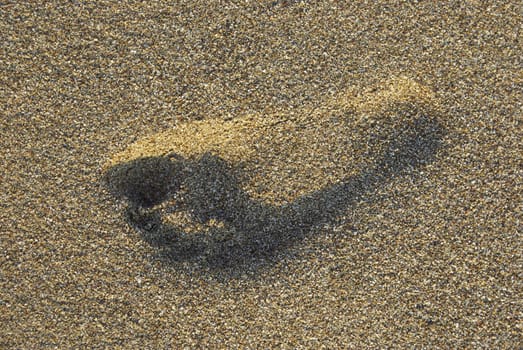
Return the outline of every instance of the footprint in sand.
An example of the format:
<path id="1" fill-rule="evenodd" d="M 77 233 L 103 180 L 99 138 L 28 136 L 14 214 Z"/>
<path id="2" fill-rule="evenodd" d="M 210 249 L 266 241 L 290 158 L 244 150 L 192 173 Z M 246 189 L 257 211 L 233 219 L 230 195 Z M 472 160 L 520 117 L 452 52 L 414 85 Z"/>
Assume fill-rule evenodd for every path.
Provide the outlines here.
<path id="1" fill-rule="evenodd" d="M 391 178 L 431 161 L 440 147 L 443 130 L 440 124 L 437 99 L 429 89 L 407 78 L 395 78 L 360 93 L 353 87 L 314 108 L 305 108 L 289 114 L 250 115 L 230 120 L 214 119 L 181 124 L 168 131 L 146 137 L 111 157 L 105 166 L 105 180 L 112 193 L 127 200 L 129 205 L 126 215 L 128 222 L 140 232 L 145 240 L 156 247 L 172 261 L 195 260 L 208 263 L 212 266 L 237 265 L 257 257 L 270 255 L 304 237 L 314 225 L 334 220 L 359 198 L 369 193 Z"/>

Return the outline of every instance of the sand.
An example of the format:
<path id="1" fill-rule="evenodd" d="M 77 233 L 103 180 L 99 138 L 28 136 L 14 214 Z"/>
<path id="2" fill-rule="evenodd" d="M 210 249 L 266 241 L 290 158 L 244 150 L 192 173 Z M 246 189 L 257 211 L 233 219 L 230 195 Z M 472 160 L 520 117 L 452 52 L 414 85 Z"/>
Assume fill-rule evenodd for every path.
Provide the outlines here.
<path id="1" fill-rule="evenodd" d="M 523 343 L 522 132 L 523 73 L 521 36 L 522 6 L 516 2 L 388 2 L 360 3 L 297 1 L 249 1 L 225 4 L 217 1 L 143 2 L 0 3 L 0 126 L 1 204 L 0 348 L 219 348 L 484 348 L 517 348 Z"/>

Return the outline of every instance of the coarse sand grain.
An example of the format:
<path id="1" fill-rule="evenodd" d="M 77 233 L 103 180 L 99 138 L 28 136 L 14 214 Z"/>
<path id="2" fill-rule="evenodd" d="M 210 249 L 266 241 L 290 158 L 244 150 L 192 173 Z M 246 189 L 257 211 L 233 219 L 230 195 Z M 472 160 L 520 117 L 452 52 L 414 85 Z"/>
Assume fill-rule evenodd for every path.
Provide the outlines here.
<path id="1" fill-rule="evenodd" d="M 473 348 L 518 349 L 523 343 L 522 223 L 523 115 L 522 4 L 517 1 L 362 1 L 159 1 L 8 1 L 0 2 L 0 297 L 0 345 L 1 349 L 92 348 L 159 349 L 280 349 Z"/>

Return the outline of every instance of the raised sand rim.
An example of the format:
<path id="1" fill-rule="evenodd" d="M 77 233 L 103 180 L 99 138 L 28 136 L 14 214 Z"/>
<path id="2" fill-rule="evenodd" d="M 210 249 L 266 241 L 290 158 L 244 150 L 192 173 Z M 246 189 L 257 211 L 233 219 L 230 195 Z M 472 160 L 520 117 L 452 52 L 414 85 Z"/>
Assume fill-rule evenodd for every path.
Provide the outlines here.
<path id="1" fill-rule="evenodd" d="M 148 136 L 137 141 L 121 152 L 114 154 L 104 166 L 106 170 L 114 166 L 142 158 L 178 155 L 191 160 L 200 157 L 206 152 L 240 168 L 241 188 L 254 198 L 273 204 L 283 204 L 309 192 L 314 191 L 361 171 L 362 167 L 371 166 L 365 160 L 370 154 L 377 155 L 400 127 L 406 127 L 422 114 L 432 117 L 437 116 L 439 108 L 437 99 L 431 90 L 406 77 L 391 78 L 378 86 L 358 91 L 357 87 L 351 87 L 317 106 L 297 110 L 291 115 L 274 114 L 270 115 L 247 115 L 230 120 L 214 119 L 177 124 L 173 129 Z M 272 177 L 267 174 L 279 174 L 280 183 L 266 182 Z"/>

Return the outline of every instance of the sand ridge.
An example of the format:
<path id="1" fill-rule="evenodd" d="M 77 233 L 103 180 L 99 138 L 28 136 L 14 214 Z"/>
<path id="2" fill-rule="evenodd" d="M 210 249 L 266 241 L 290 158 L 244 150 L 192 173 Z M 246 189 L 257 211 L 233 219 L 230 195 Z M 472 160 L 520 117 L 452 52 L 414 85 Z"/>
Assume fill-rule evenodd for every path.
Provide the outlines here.
<path id="1" fill-rule="evenodd" d="M 291 116 L 278 113 L 271 115 L 248 115 L 226 120 L 218 118 L 191 122 L 179 123 L 171 130 L 148 136 L 130 145 L 126 149 L 111 156 L 104 168 L 146 157 L 162 157 L 177 155 L 187 158 L 196 158 L 205 153 L 213 154 L 232 164 L 241 164 L 243 173 L 251 174 L 242 187 L 252 195 L 267 202 L 278 203 L 291 200 L 355 173 L 363 163 L 370 150 L 369 135 L 378 133 L 384 139 L 399 126 L 410 123 L 421 114 L 429 114 L 433 117 L 438 117 L 438 100 L 430 89 L 406 77 L 390 78 L 375 87 L 364 89 L 355 95 L 356 88 L 352 87 L 330 98 L 317 106 L 294 111 Z M 277 189 L 263 180 L 274 176 L 267 176 L 267 171 L 279 172 L 281 183 Z M 351 153 L 351 160 L 359 158 L 360 163 L 350 164 L 347 155 Z M 387 125 L 388 129 L 376 130 L 376 124 Z M 416 111 L 405 112 L 405 105 Z M 314 177 L 314 182 L 306 180 Z"/>

